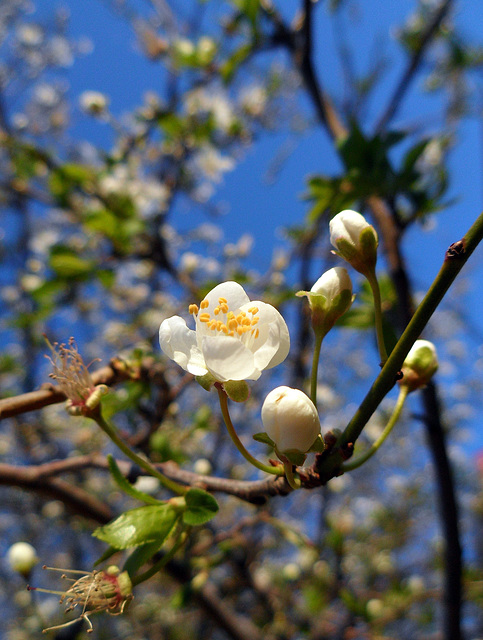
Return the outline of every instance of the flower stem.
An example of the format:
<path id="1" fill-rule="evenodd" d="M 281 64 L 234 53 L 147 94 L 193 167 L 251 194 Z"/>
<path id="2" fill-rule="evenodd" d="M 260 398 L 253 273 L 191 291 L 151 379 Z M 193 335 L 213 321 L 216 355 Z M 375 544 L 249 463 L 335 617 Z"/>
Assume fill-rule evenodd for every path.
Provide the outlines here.
<path id="1" fill-rule="evenodd" d="M 320 352 L 323 339 L 325 334 L 321 330 L 315 331 L 315 338 L 314 351 L 312 363 L 311 380 L 311 393 L 310 397 L 315 407 L 317 407 L 317 390 L 318 372 L 318 368 L 320 356 Z"/>
<path id="2" fill-rule="evenodd" d="M 163 568 L 174 556 L 179 549 L 186 541 L 188 537 L 188 533 L 186 531 L 182 531 L 173 545 L 170 550 L 166 553 L 146 571 L 138 575 L 131 578 L 132 585 L 133 587 L 149 579 Z"/>
<path id="3" fill-rule="evenodd" d="M 156 469 L 149 461 L 135 453 L 120 437 L 115 427 L 108 423 L 103 417 L 99 407 L 97 407 L 89 413 L 88 417 L 92 418 L 118 448 L 129 458 L 145 471 L 160 481 L 161 485 L 167 489 L 172 491 L 177 494 L 182 495 L 186 493 L 188 488 L 168 478 Z"/>
<path id="4" fill-rule="evenodd" d="M 229 414 L 228 405 L 228 397 L 221 385 L 222 384 L 216 383 L 215 386 L 218 392 L 221 410 L 226 427 L 231 438 L 237 448 L 245 459 L 257 468 L 267 473 L 275 475 L 283 475 L 285 470 L 280 466 L 275 467 L 263 464 L 251 455 L 246 449 L 240 440 L 235 430 Z"/>
<path id="5" fill-rule="evenodd" d="M 400 416 L 403 407 L 409 391 L 408 386 L 401 386 L 400 389 L 398 398 L 392 414 L 386 426 L 381 434 L 369 449 L 365 453 L 353 460 L 343 463 L 340 469 L 345 472 L 350 471 L 359 467 L 375 454 L 380 447 L 389 435 Z"/>
<path id="6" fill-rule="evenodd" d="M 292 489 L 297 490 L 301 488 L 301 483 L 299 477 L 296 478 L 293 472 L 293 466 L 291 462 L 287 460 L 288 461 L 283 461 L 285 475 L 288 483 Z"/>
<path id="7" fill-rule="evenodd" d="M 373 272 L 366 273 L 366 276 L 372 291 L 374 300 L 375 322 L 376 334 L 379 353 L 382 368 L 388 359 L 384 339 L 382 317 L 382 306 L 380 290 L 375 270 L 371 271 Z"/>

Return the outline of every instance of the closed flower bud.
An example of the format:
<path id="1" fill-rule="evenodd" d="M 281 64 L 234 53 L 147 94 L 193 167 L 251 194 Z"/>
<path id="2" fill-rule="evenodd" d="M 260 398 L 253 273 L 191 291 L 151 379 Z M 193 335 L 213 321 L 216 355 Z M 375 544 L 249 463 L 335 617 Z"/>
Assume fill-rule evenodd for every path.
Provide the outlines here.
<path id="1" fill-rule="evenodd" d="M 412 347 L 405 359 L 402 369 L 403 376 L 399 383 L 402 386 L 406 386 L 410 392 L 426 385 L 438 369 L 438 361 L 435 346 L 430 342 L 426 340 L 417 340 Z"/>
<path id="2" fill-rule="evenodd" d="M 350 277 L 346 269 L 342 267 L 336 267 L 329 270 L 322 275 L 313 286 L 309 292 L 305 291 L 299 291 L 296 295 L 300 297 L 306 295 L 308 299 L 312 314 L 312 325 L 316 333 L 321 332 L 323 336 L 333 327 L 335 323 L 350 307 L 353 301 L 352 289 L 352 285 Z"/>
<path id="3" fill-rule="evenodd" d="M 308 396 L 300 390 L 284 386 L 280 386 L 269 393 L 264 401 L 261 411 L 261 417 L 266 433 L 275 445 L 277 451 L 283 454 L 288 452 L 307 453 L 316 440 L 320 432 L 320 422 L 316 408 Z"/>
<path id="4" fill-rule="evenodd" d="M 338 214 L 331 220 L 329 225 L 330 231 L 330 241 L 337 251 L 335 252 L 352 265 L 356 270 L 365 275 L 374 271 L 377 259 L 378 236 L 375 230 L 365 219 L 361 214 L 351 210 L 344 210 Z"/>
<path id="5" fill-rule="evenodd" d="M 31 571 L 38 561 L 38 558 L 34 547 L 28 543 L 24 542 L 16 542 L 8 550 L 6 555 L 7 561 L 13 571 L 20 573 L 23 577 L 28 577 Z"/>

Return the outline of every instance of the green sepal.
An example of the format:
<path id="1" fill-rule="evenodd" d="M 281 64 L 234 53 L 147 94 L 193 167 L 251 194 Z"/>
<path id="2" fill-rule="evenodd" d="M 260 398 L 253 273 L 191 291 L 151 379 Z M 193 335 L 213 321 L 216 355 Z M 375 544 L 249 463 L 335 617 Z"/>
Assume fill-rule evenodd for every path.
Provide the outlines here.
<path id="1" fill-rule="evenodd" d="M 135 488 L 122 474 L 113 456 L 109 454 L 107 458 L 110 472 L 114 480 L 121 490 L 128 495 L 147 504 L 154 505 L 164 504 L 161 501 Z"/>
<path id="2" fill-rule="evenodd" d="M 363 259 L 367 266 L 375 267 L 377 259 L 377 254 L 378 240 L 377 235 L 373 227 L 369 226 L 361 231 L 359 238 L 360 248 Z"/>
<path id="3" fill-rule="evenodd" d="M 275 444 L 271 438 L 264 432 L 263 432 L 258 433 L 253 435 L 253 439 L 258 442 L 266 444 L 272 447 L 273 448 L 275 448 Z"/>
<path id="4" fill-rule="evenodd" d="M 113 521 L 95 530 L 92 535 L 106 542 L 117 549 L 124 549 L 141 546 L 156 541 L 160 545 L 169 535 L 179 517 L 179 511 L 169 504 L 169 503 L 144 506 L 126 512 Z"/>
<path id="5" fill-rule="evenodd" d="M 325 448 L 325 443 L 321 435 L 322 434 L 319 434 L 314 442 L 309 449 L 308 452 L 323 453 L 326 447 Z"/>
<path id="6" fill-rule="evenodd" d="M 284 457 L 291 463 L 296 466 L 300 466 L 303 465 L 306 459 L 306 454 L 301 452 L 298 450 L 288 450 L 281 453 L 277 452 L 278 457 L 283 461 Z"/>
<path id="7" fill-rule="evenodd" d="M 350 263 L 352 263 L 353 259 L 358 257 L 360 253 L 354 244 L 342 237 L 336 239 L 337 249 L 338 249 L 337 254 Z"/>
<path id="8" fill-rule="evenodd" d="M 211 391 L 212 386 L 215 384 L 216 380 L 212 374 L 208 372 L 202 376 L 196 376 L 195 379 L 201 387 L 208 391 Z"/>
<path id="9" fill-rule="evenodd" d="M 186 503 L 186 508 L 183 514 L 183 522 L 190 526 L 195 526 L 204 524 L 213 518 L 219 510 L 219 505 L 213 496 L 202 489 L 194 488 L 188 490 L 184 496 Z"/>
<path id="10" fill-rule="evenodd" d="M 223 387 L 226 393 L 231 400 L 235 402 L 245 402 L 249 398 L 250 394 L 250 390 L 248 385 L 246 381 L 242 380 L 236 381 L 230 380 L 223 383 Z"/>
<path id="11" fill-rule="evenodd" d="M 164 542 L 155 541 L 138 547 L 134 549 L 134 550 L 127 559 L 123 567 L 123 571 L 126 571 L 131 577 L 135 575 L 140 568 L 159 550 L 163 543 Z"/>

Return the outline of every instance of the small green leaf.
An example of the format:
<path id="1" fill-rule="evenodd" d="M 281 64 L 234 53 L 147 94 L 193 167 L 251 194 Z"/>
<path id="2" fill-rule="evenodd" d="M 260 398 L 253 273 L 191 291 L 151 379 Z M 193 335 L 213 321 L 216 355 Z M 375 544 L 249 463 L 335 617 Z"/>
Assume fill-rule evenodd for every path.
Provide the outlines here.
<path id="1" fill-rule="evenodd" d="M 115 460 L 112 455 L 108 455 L 107 458 L 110 472 L 115 482 L 123 492 L 132 497 L 148 504 L 155 505 L 163 504 L 162 502 L 145 493 L 138 490 L 123 476 Z"/>
<path id="2" fill-rule="evenodd" d="M 210 392 L 211 388 L 216 381 L 212 374 L 211 373 L 207 373 L 202 376 L 196 376 L 195 379 L 198 384 L 206 390 Z"/>
<path id="3" fill-rule="evenodd" d="M 200 525 L 206 523 L 214 517 L 218 511 L 219 507 L 217 502 L 212 495 L 201 489 L 191 488 L 185 495 L 186 505 L 186 509 L 183 514 L 183 520 L 185 524 L 192 526 Z"/>
<path id="4" fill-rule="evenodd" d="M 322 453 L 325 449 L 325 443 L 320 433 L 310 448 L 309 451 L 310 452 Z"/>
<path id="5" fill-rule="evenodd" d="M 125 512 L 115 520 L 95 530 L 93 535 L 109 544 L 117 549 L 123 549 L 140 546 L 153 542 L 158 542 L 160 546 L 164 540 L 168 537 L 179 517 L 179 510 L 167 504 L 151 505 L 142 507 Z"/>

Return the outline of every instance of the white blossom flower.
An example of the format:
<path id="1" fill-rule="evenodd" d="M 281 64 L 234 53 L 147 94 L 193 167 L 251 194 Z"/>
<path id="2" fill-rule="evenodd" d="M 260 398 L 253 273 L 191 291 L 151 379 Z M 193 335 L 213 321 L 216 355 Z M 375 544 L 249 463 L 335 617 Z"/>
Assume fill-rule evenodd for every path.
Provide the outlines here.
<path id="1" fill-rule="evenodd" d="M 222 179 L 222 173 L 233 170 L 235 166 L 235 162 L 233 158 L 222 154 L 216 149 L 210 145 L 205 145 L 197 151 L 193 158 L 193 164 L 194 168 L 201 172 L 207 179 L 215 183 L 220 183 Z"/>
<path id="2" fill-rule="evenodd" d="M 159 333 L 160 345 L 165 354 L 187 371 L 197 376 L 202 376 L 209 372 L 217 381 L 224 382 L 231 380 L 255 380 L 259 378 L 263 370 L 274 367 L 285 359 L 289 351 L 290 341 L 287 325 L 278 311 L 272 305 L 259 301 L 250 301 L 243 288 L 237 282 L 226 282 L 217 286 L 201 301 L 200 306 L 190 305 L 189 310 L 195 321 L 196 329 L 192 330 L 187 327 L 185 320 L 178 316 L 167 318 L 161 325 Z"/>
<path id="3" fill-rule="evenodd" d="M 368 270 L 372 271 L 375 267 L 377 256 L 378 237 L 376 231 L 365 219 L 362 215 L 355 211 L 351 210 L 344 210 L 335 216 L 329 223 L 330 235 L 330 242 L 337 249 L 337 253 L 361 273 L 366 274 Z"/>
<path id="4" fill-rule="evenodd" d="M 35 548 L 27 542 L 16 542 L 8 550 L 6 556 L 7 561 L 11 569 L 26 577 L 28 576 L 30 572 L 37 563 L 38 559 Z"/>
<path id="5" fill-rule="evenodd" d="M 306 453 L 311 448 L 320 432 L 320 422 L 316 408 L 308 396 L 300 390 L 284 386 L 280 386 L 269 393 L 265 399 L 261 412 L 261 416 L 265 431 L 268 436 L 275 444 L 277 450 L 281 453 L 292 451 Z"/>
<path id="6" fill-rule="evenodd" d="M 108 104 L 108 100 L 105 94 L 97 91 L 84 91 L 79 98 L 79 102 L 81 109 L 87 113 L 94 115 L 98 115 L 103 113 L 106 111 Z"/>

